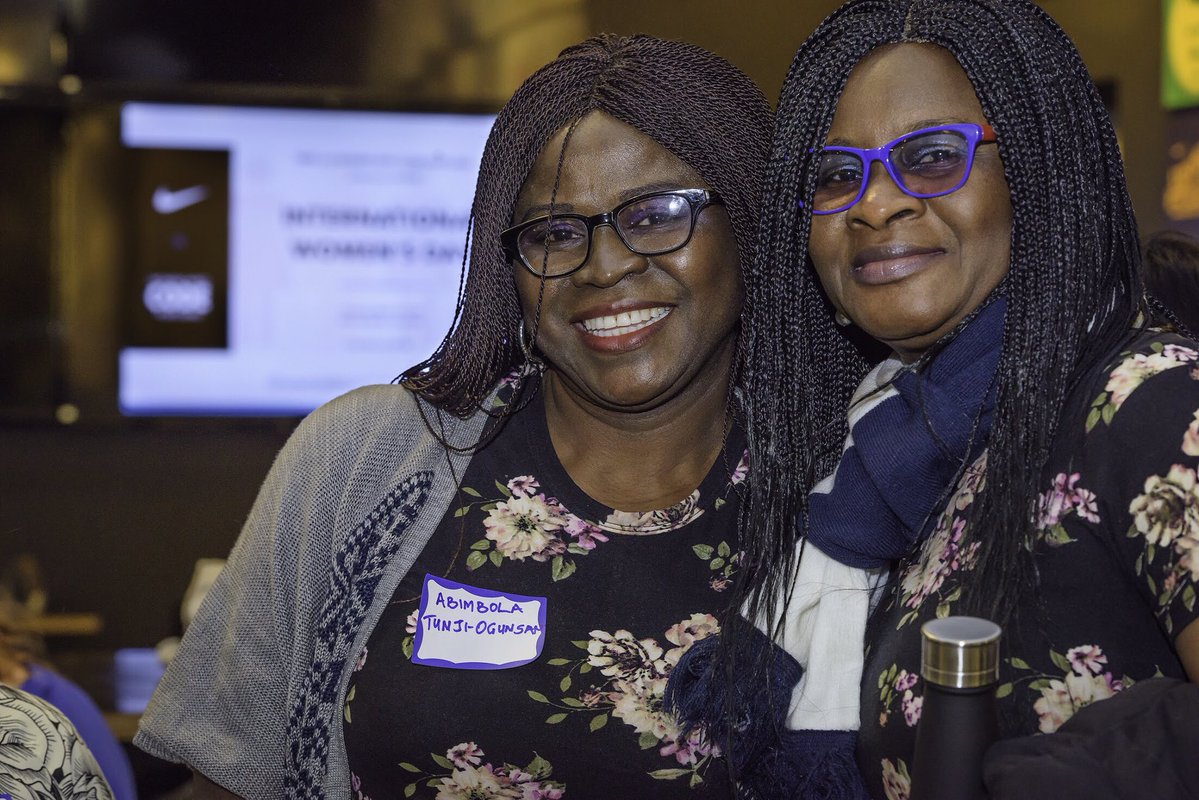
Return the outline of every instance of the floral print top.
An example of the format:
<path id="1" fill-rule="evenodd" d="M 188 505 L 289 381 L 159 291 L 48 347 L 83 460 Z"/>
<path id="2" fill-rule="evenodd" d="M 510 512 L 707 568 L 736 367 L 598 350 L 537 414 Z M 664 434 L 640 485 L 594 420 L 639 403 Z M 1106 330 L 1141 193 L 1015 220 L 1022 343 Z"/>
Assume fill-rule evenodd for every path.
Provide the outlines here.
<path id="1" fill-rule="evenodd" d="M 443 800 L 505 798 L 732 797 L 727 768 L 718 750 L 697 736 L 684 738 L 661 702 L 667 678 L 680 657 L 694 642 L 718 632 L 740 557 L 736 536 L 738 499 L 747 471 L 743 437 L 734 430 L 707 478 L 690 496 L 669 509 L 632 513 L 604 507 L 575 487 L 553 451 L 540 392 L 471 463 L 462 478 L 458 498 L 403 581 L 357 660 L 344 711 L 346 743 L 356 800 L 409 797 Z M 425 573 L 479 588 L 547 599 L 544 648 L 539 658 L 518 668 L 465 670 L 411 663 Z"/>
<path id="2" fill-rule="evenodd" d="M 1186 677 L 1172 645 L 1175 636 L 1196 618 L 1196 588 L 1199 570 L 1199 345 L 1175 335 L 1151 331 L 1136 337 L 1108 368 L 1079 388 L 1066 407 L 1044 480 L 1034 552 L 1040 573 L 1038 596 L 1027 598 L 1017 616 L 1025 623 L 1005 633 L 998 690 L 1002 735 L 1052 734 L 1081 707 L 1114 695 L 1134 682 L 1155 676 Z M 971 505 L 983 485 L 985 452 L 965 473 L 921 551 L 900 565 L 871 619 L 862 692 L 862 726 L 857 757 L 873 797 L 902 800 L 909 796 L 914 733 L 921 714 L 920 625 L 931 618 L 953 614 L 975 567 L 979 542 L 972 537 Z"/>
<path id="3" fill-rule="evenodd" d="M 35 696 L 0 683 L 0 800 L 71 798 L 75 800 L 112 800 L 113 795 L 96 760 L 70 721 L 55 707 Z"/>

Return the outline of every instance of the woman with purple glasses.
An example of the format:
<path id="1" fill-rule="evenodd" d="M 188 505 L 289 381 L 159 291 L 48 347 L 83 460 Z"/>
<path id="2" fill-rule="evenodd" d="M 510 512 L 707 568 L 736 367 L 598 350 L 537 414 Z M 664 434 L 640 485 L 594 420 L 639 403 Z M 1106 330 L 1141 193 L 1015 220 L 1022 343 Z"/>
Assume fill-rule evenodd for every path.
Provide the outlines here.
<path id="1" fill-rule="evenodd" d="M 1112 123 L 1069 37 L 1030 0 L 849 0 L 799 48 L 779 103 L 757 258 L 773 270 L 773 281 L 749 286 L 745 377 L 752 483 L 743 513 L 746 580 L 739 587 L 746 626 L 727 621 L 720 640 L 702 643 L 676 668 L 667 696 L 691 720 L 727 719 L 715 730 L 748 796 L 908 798 L 916 726 L 921 717 L 920 626 L 926 620 L 960 613 L 992 618 L 1005 628 L 999 701 L 1003 737 L 1088 730 L 1074 773 L 1103 785 L 1144 780 L 1124 796 L 1195 796 L 1198 769 L 1155 752 L 1151 758 L 1103 736 L 1156 725 L 1181 703 L 1194 703 L 1199 675 L 1199 345 L 1147 327 L 1136 229 Z M 1011 782 L 1035 773 L 1023 768 L 1069 735 L 1012 740 L 992 750 L 987 776 L 993 796 L 1027 796 Z M 1098 714 L 1119 716 L 1118 725 L 1084 725 Z"/>

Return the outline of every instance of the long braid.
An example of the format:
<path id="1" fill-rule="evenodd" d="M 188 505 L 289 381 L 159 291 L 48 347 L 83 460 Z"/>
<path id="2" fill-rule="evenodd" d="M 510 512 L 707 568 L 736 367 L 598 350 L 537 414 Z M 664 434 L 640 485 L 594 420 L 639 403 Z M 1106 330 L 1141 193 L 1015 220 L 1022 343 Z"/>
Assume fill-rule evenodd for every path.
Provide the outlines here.
<path id="1" fill-rule="evenodd" d="M 510 265 L 499 242 L 499 232 L 510 225 L 518 194 L 537 157 L 554 134 L 593 110 L 601 110 L 650 136 L 696 170 L 724 199 L 732 224 L 742 265 L 750 265 L 771 121 L 769 106 L 753 82 L 725 60 L 697 46 L 643 35 L 627 36 L 601 35 L 569 48 L 525 82 L 501 110 L 485 147 L 471 215 L 471 228 L 464 265 L 465 276 L 453 327 L 432 356 L 401 374 L 400 382 L 440 409 L 463 417 L 476 411 L 499 380 L 522 362 L 517 335 L 521 314 Z"/>
<path id="2" fill-rule="evenodd" d="M 1126 338 L 1142 307 L 1136 228 L 1112 125 L 1085 67 L 1066 34 L 1030 0 L 861 0 L 841 6 L 799 49 L 782 91 L 767 180 L 756 272 L 771 275 L 750 291 L 746 370 L 752 486 L 743 514 L 746 561 L 755 576 L 741 590 L 753 613 L 771 613 L 779 588 L 791 581 L 791 551 L 800 533 L 809 489 L 834 466 L 844 439 L 846 402 L 868 368 L 869 358 L 836 326 L 808 256 L 815 164 L 849 73 L 868 51 L 891 42 L 929 42 L 949 49 L 971 79 L 988 120 L 996 130 L 1013 208 L 1010 273 L 1001 286 L 1008 301 L 1002 353 L 997 372 L 999 394 L 988 446 L 985 486 L 976 501 L 975 528 L 981 541 L 976 577 L 965 598 L 967 608 L 1007 622 L 1019 593 L 1010 589 L 1035 584 L 1035 571 L 1026 544 L 1032 532 L 1040 484 L 1066 396 L 1079 378 Z"/>

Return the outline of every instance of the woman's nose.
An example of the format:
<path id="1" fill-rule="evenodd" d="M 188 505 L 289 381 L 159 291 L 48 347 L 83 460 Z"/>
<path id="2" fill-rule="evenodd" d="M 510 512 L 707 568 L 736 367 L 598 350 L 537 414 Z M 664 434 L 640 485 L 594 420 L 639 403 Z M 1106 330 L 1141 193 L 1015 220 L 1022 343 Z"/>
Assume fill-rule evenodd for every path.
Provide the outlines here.
<path id="1" fill-rule="evenodd" d="M 924 207 L 924 201 L 908 194 L 902 190 L 881 162 L 874 162 L 867 177 L 867 184 L 861 198 L 849 211 L 849 221 L 867 225 L 873 228 L 879 228 L 896 219 L 918 214 Z"/>
<path id="2" fill-rule="evenodd" d="M 578 285 L 589 284 L 604 287 L 614 285 L 627 275 L 643 272 L 648 268 L 648 257 L 635 253 L 626 246 L 611 224 L 600 224 L 595 226 L 591 234 L 590 252 L 586 263 L 577 271 L 571 274 L 571 279 Z"/>

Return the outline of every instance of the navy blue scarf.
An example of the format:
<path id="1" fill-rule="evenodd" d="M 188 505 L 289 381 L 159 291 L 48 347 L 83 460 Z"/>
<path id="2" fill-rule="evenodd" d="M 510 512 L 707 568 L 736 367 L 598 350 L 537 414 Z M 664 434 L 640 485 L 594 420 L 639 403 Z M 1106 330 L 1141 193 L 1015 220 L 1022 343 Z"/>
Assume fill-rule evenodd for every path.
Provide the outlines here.
<path id="1" fill-rule="evenodd" d="M 853 426 L 850 446 L 842 453 L 830 491 L 810 494 L 807 538 L 833 559 L 855 568 L 885 567 L 913 552 L 924 540 L 966 466 L 982 453 L 992 421 L 997 393 L 995 374 L 1002 348 L 1005 302 L 1001 297 L 979 312 L 922 371 L 903 367 L 891 381 L 896 393 L 870 410 Z M 784 726 L 791 689 L 803 675 L 802 665 L 749 624 L 741 624 L 734 655 L 740 680 L 729 688 L 716 656 L 718 636 L 702 640 L 686 653 L 671 675 L 665 700 L 686 730 L 706 726 L 710 740 L 724 744 L 744 797 L 846 800 L 868 798 L 854 760 L 856 731 L 791 731 Z M 762 692 L 755 667 L 762 658 L 770 660 L 772 693 Z M 725 720 L 726 690 L 732 690 L 736 720 Z"/>

